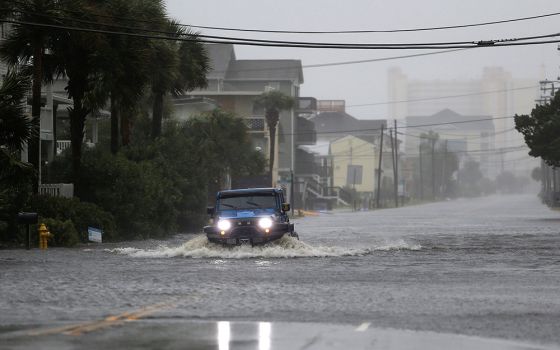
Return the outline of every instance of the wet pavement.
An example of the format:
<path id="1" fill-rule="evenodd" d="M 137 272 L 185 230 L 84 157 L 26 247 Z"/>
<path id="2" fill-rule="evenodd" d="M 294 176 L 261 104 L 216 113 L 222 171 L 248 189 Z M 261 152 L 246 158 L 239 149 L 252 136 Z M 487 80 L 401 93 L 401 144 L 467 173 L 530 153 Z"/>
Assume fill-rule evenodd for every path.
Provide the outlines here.
<path id="1" fill-rule="evenodd" d="M 306 323 L 234 322 L 225 321 L 215 322 L 192 321 L 176 322 L 156 320 L 130 322 L 126 324 L 81 334 L 73 334 L 70 327 L 13 330 L 10 336 L 0 338 L 3 342 L 1 348 L 24 349 L 39 347 L 46 350 L 85 349 L 101 349 L 105 348 L 124 349 L 169 349 L 226 350 L 249 349 L 254 350 L 289 349 L 324 350 L 346 349 L 399 350 L 424 349 L 437 350 L 460 349 L 493 350 L 519 350 L 556 349 L 547 346 L 493 339 L 427 332 L 371 328 L 367 322 L 358 326 Z M 68 329 L 71 331 L 52 332 Z"/>
<path id="2" fill-rule="evenodd" d="M 430 342 L 416 348 L 443 348 L 450 341 L 466 349 L 491 348 L 560 348 L 560 214 L 540 205 L 535 195 L 468 199 L 371 212 L 337 212 L 296 220 L 296 228 L 302 240 L 286 238 L 276 244 L 263 247 L 223 247 L 209 244 L 202 235 L 179 235 L 167 241 L 151 241 L 83 246 L 77 249 L 21 250 L 0 251 L 0 348 L 36 348 L 39 343 L 61 349 L 89 345 L 94 348 L 128 341 L 131 347 L 157 348 L 156 343 L 171 348 L 187 343 L 194 349 L 218 349 L 216 330 L 227 321 L 233 329 L 239 329 L 245 340 L 227 342 L 231 349 L 262 349 L 256 342 L 260 323 L 269 324 L 273 334 L 269 349 L 299 348 L 308 349 L 375 348 L 374 344 L 391 344 L 382 348 L 406 349 L 425 340 Z M 69 335 L 67 330 L 51 334 L 28 335 L 30 331 L 87 325 L 103 323 L 77 335 Z M 312 334 L 321 334 L 319 343 L 306 345 Z M 109 317 L 115 324 L 103 325 Z M 366 331 L 355 331 L 365 325 Z"/>

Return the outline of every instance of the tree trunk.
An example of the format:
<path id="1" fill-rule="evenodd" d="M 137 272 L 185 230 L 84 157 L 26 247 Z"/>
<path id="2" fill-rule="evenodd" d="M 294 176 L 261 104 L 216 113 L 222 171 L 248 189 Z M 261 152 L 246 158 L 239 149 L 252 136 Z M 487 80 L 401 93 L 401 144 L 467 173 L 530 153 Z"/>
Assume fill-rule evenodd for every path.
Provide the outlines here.
<path id="1" fill-rule="evenodd" d="M 111 153 L 116 154 L 119 149 L 119 109 L 117 104 L 117 100 L 114 92 L 111 92 L 111 102 L 110 100 L 111 108 L 111 129 L 110 134 L 111 138 L 110 141 Z"/>
<path id="2" fill-rule="evenodd" d="M 120 122 L 121 130 L 122 146 L 126 146 L 130 144 L 131 134 L 131 121 L 130 112 L 127 110 L 124 111 L 120 110 L 120 118 L 121 124 Z"/>
<path id="3" fill-rule="evenodd" d="M 80 180 L 81 159 L 82 151 L 82 146 L 84 134 L 84 128 L 85 118 L 87 113 L 74 98 L 74 108 L 70 112 L 71 135 L 72 163 L 72 176 L 74 184 L 76 197 L 80 197 L 80 189 L 81 191 Z"/>
<path id="4" fill-rule="evenodd" d="M 81 193 L 81 176 L 80 172 L 81 168 L 82 144 L 83 144 L 85 120 L 90 111 L 83 105 L 84 101 L 84 92 L 87 85 L 87 79 L 84 77 L 73 79 L 70 77 L 71 84 L 69 84 L 69 93 L 73 99 L 73 107 L 68 109 L 69 111 L 71 135 L 71 145 L 72 153 L 71 157 L 72 163 L 72 177 L 74 185 L 75 196 L 80 197 Z"/>
<path id="5" fill-rule="evenodd" d="M 269 170 L 271 186 L 274 186 L 273 182 L 273 173 L 275 158 L 275 152 L 276 130 L 279 118 L 279 113 L 272 111 L 267 111 L 266 116 L 267 122 L 269 129 L 269 139 L 270 143 L 269 148 Z"/>
<path id="6" fill-rule="evenodd" d="M 153 108 L 152 119 L 152 138 L 155 139 L 161 135 L 162 128 L 163 112 L 163 93 L 155 93 L 154 96 Z"/>
<path id="7" fill-rule="evenodd" d="M 271 175 L 271 181 L 272 179 L 272 175 L 274 166 L 275 156 L 275 140 L 276 126 L 270 125 L 269 128 L 269 137 L 270 141 L 269 154 L 269 171 Z"/>
<path id="8" fill-rule="evenodd" d="M 44 51 L 40 42 L 35 42 L 33 50 L 33 72 L 32 95 L 32 119 L 34 124 L 39 130 L 38 134 L 29 140 L 28 147 L 28 159 L 37 174 L 40 164 L 40 154 L 39 156 L 40 149 L 39 145 L 40 139 L 40 124 L 41 102 L 42 67 L 43 55 Z M 33 193 L 38 194 L 38 185 L 37 181 L 33 181 Z"/>

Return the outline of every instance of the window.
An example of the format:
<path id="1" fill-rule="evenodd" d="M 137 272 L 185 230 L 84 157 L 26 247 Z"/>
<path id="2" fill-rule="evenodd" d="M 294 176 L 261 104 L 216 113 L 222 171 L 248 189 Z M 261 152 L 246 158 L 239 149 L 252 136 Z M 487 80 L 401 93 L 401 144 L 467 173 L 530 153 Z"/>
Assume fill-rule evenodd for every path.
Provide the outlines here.
<path id="1" fill-rule="evenodd" d="M 347 185 L 350 186 L 357 185 L 361 185 L 362 183 L 362 178 L 363 166 L 361 165 L 348 165 L 347 172 Z"/>
<path id="2" fill-rule="evenodd" d="M 229 197 L 221 198 L 219 201 L 218 211 L 230 210 L 255 209 L 277 209 L 277 202 L 276 197 L 272 194 L 254 194 L 256 195 L 238 196 Z"/>
<path id="3" fill-rule="evenodd" d="M 269 82 L 265 87 L 265 92 L 276 91 L 280 89 L 280 83 L 278 82 Z"/>

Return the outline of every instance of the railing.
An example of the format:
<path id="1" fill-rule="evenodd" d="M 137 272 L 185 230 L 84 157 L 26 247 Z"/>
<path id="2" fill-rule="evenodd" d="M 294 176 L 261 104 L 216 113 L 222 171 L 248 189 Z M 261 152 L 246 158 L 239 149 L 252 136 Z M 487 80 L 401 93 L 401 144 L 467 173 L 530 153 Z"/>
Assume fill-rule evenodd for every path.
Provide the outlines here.
<path id="1" fill-rule="evenodd" d="M 336 197 L 338 201 L 342 203 L 344 205 L 350 205 L 352 202 L 352 195 L 341 187 L 328 187 L 326 190 L 326 195 L 330 197 Z"/>
<path id="2" fill-rule="evenodd" d="M 57 140 L 57 146 L 56 151 L 57 155 L 62 153 L 65 150 L 71 147 L 71 141 L 69 140 Z"/>
<path id="3" fill-rule="evenodd" d="M 265 117 L 260 117 L 255 116 L 251 117 L 245 118 L 245 122 L 247 126 L 249 132 L 264 132 L 265 130 Z"/>
<path id="4" fill-rule="evenodd" d="M 57 140 L 57 150 L 56 148 L 57 155 L 60 155 L 62 152 L 71 147 L 71 141 L 69 140 Z M 84 142 L 84 145 L 89 148 L 91 148 L 95 147 L 95 143 L 87 141 L 88 142 Z"/>
<path id="5" fill-rule="evenodd" d="M 74 186 L 73 184 L 40 184 L 39 187 L 39 194 L 44 195 L 56 197 L 73 198 Z"/>
<path id="6" fill-rule="evenodd" d="M 320 183 L 321 178 L 316 174 L 298 174 L 298 177 L 305 178 L 304 183 L 304 192 L 308 192 L 315 197 L 319 198 L 336 200 L 337 204 L 348 206 L 352 203 L 352 195 L 347 191 L 340 187 L 327 187 Z"/>

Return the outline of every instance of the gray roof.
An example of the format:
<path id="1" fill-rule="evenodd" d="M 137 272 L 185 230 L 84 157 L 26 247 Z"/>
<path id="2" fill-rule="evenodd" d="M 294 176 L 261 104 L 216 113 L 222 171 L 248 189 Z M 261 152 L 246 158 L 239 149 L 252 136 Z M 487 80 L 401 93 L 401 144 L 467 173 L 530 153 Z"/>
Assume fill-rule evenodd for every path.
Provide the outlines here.
<path id="1" fill-rule="evenodd" d="M 492 116 L 485 115 L 473 116 L 465 116 L 457 113 L 450 109 L 445 109 L 435 114 L 428 116 L 410 116 L 406 118 L 407 127 L 425 125 L 425 129 L 440 130 L 454 130 L 477 131 L 481 131 L 494 132 L 494 124 L 492 119 L 491 121 Z M 479 120 L 474 122 L 470 122 L 468 121 Z M 455 124 L 451 124 L 451 123 L 459 122 Z M 487 120 L 480 120 L 482 119 L 489 119 Z"/>
<path id="2" fill-rule="evenodd" d="M 231 61 L 235 59 L 235 55 L 234 48 L 232 44 L 209 44 L 205 45 L 210 61 L 210 66 L 211 68 L 208 74 L 208 79 L 224 79 L 224 78 L 229 67 Z"/>
<path id="3" fill-rule="evenodd" d="M 210 61 L 210 65 L 211 69 L 207 76 L 208 79 L 256 80 L 278 81 L 289 80 L 296 80 L 303 84 L 303 75 L 302 64 L 300 60 L 277 59 L 271 60 L 237 60 L 235 54 L 233 45 L 229 44 L 205 44 Z"/>
<path id="4" fill-rule="evenodd" d="M 382 125 L 386 126 L 386 120 L 364 120 L 358 119 L 346 113 L 338 112 L 323 112 L 312 118 L 311 121 L 315 124 L 315 128 L 318 134 L 324 133 L 343 134 L 351 134 L 355 135 L 361 132 L 370 132 L 379 130 Z"/>
<path id="5" fill-rule="evenodd" d="M 277 80 L 296 80 L 303 84 L 303 74 L 301 60 L 236 60 L 231 62 L 226 78 L 231 79 L 266 80 L 270 81 Z"/>

